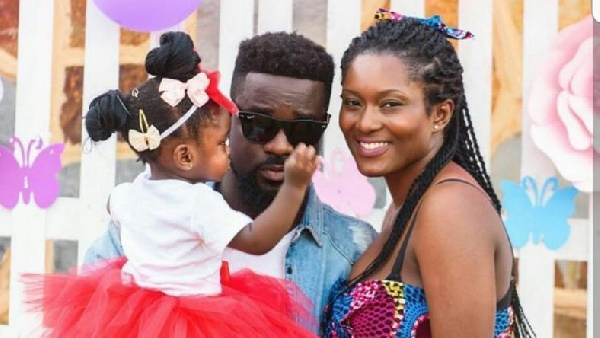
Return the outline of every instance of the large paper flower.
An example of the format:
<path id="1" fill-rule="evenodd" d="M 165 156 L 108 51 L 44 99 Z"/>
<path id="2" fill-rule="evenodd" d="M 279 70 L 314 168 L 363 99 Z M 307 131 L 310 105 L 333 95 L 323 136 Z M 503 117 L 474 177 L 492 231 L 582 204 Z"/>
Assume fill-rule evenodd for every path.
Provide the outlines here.
<path id="1" fill-rule="evenodd" d="M 585 191 L 600 190 L 593 183 L 592 166 L 600 164 L 598 144 L 594 149 L 593 121 L 599 105 L 593 98 L 593 82 L 600 83 L 598 75 L 594 76 L 592 62 L 595 48 L 599 53 L 598 44 L 594 42 L 592 17 L 588 16 L 581 21 L 562 30 L 557 36 L 551 49 L 542 63 L 532 87 L 528 104 L 528 111 L 532 121 L 531 132 L 534 143 L 551 159 L 562 176 L 574 184 L 580 190 Z"/>

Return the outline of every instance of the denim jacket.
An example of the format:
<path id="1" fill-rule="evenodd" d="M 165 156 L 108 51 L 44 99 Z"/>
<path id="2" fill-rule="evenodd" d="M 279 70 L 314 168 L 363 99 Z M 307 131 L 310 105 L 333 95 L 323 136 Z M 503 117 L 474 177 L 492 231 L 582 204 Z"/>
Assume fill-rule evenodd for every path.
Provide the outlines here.
<path id="1" fill-rule="evenodd" d="M 295 282 L 313 303 L 313 312 L 319 324 L 322 318 L 324 308 L 327 304 L 329 293 L 332 286 L 339 278 L 346 278 L 352 266 L 363 252 L 374 239 L 376 232 L 369 224 L 358 219 L 341 214 L 319 200 L 312 186 L 308 190 L 308 199 L 302 220 L 297 225 L 285 258 L 285 267 L 284 271 L 286 279 Z M 99 259 L 110 258 L 123 255 L 123 250 L 120 244 L 119 231 L 115 225 L 110 223 L 107 232 L 100 238 L 96 240 L 86 252 L 85 263 L 89 263 Z M 313 330 L 319 330 L 316 325 Z"/>

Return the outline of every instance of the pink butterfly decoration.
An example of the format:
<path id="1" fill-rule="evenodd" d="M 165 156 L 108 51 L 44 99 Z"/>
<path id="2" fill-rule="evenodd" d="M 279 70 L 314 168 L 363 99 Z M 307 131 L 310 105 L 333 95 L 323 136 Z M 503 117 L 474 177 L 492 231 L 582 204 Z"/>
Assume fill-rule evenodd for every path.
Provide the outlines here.
<path id="1" fill-rule="evenodd" d="M 22 193 L 23 203 L 29 204 L 32 194 L 37 205 L 41 208 L 47 208 L 51 206 L 59 195 L 60 187 L 56 175 L 61 168 L 61 161 L 60 156 L 64 149 L 64 144 L 56 143 L 43 148 L 43 141 L 39 139 L 30 140 L 26 149 L 19 138 L 14 137 L 9 140 L 9 149 L 0 145 L 0 191 L 0 205 L 12 210 L 19 202 L 19 194 Z M 31 152 L 34 148 L 38 154 L 30 164 Z M 19 163 L 16 157 L 17 147 L 21 152 L 21 162 Z"/>
<path id="2" fill-rule="evenodd" d="M 330 205 L 336 210 L 343 213 L 360 217 L 366 215 L 373 209 L 376 199 L 376 192 L 372 185 L 368 182 L 367 178 L 358 171 L 355 161 L 351 156 L 347 155 L 340 149 L 336 148 L 327 161 L 323 160 L 323 172 L 317 170 L 314 175 L 312 180 L 318 197 L 325 203 Z M 341 170 L 336 170 L 336 163 L 341 163 Z"/>

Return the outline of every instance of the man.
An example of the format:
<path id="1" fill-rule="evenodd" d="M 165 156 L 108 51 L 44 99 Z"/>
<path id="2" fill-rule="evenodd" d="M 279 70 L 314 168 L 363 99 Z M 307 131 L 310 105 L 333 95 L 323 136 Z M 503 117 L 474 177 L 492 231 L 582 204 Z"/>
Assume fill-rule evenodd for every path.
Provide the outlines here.
<path id="1" fill-rule="evenodd" d="M 298 142 L 317 145 L 329 119 L 327 112 L 334 72 L 333 58 L 322 47 L 297 34 L 279 33 L 267 33 L 245 41 L 241 43 L 233 75 L 231 96 L 241 110 L 239 116 L 233 118 L 230 134 L 230 147 L 231 169 L 220 183 L 214 184 L 214 189 L 220 192 L 231 207 L 254 218 L 271 203 L 283 181 L 283 163 Z M 247 267 L 255 271 L 295 282 L 312 302 L 314 315 L 320 321 L 332 285 L 339 278 L 346 278 L 353 264 L 374 238 L 375 232 L 371 226 L 364 222 L 341 214 L 319 201 L 312 186 L 310 185 L 304 205 L 297 216 L 295 225 L 273 250 L 264 255 L 254 256 L 230 249 L 224 253 L 232 271 Z M 93 244 L 86 254 L 86 262 L 122 255 L 117 228 L 110 224 L 107 233 Z"/>

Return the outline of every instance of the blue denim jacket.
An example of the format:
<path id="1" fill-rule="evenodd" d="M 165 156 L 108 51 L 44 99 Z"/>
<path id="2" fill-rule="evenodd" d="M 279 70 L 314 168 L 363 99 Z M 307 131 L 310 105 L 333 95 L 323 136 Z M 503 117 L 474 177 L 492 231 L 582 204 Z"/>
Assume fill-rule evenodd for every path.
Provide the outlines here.
<path id="1" fill-rule="evenodd" d="M 308 199 L 303 217 L 297 226 L 285 259 L 285 279 L 295 282 L 314 304 L 313 312 L 319 323 L 322 318 L 324 308 L 327 304 L 329 293 L 332 286 L 340 277 L 346 278 L 352 266 L 374 238 L 376 233 L 369 224 L 358 219 L 341 214 L 319 200 L 312 186 L 308 190 Z M 93 243 L 86 253 L 85 262 L 88 263 L 100 259 L 112 258 L 123 254 L 120 242 L 118 229 L 110 222 L 107 232 Z"/>

